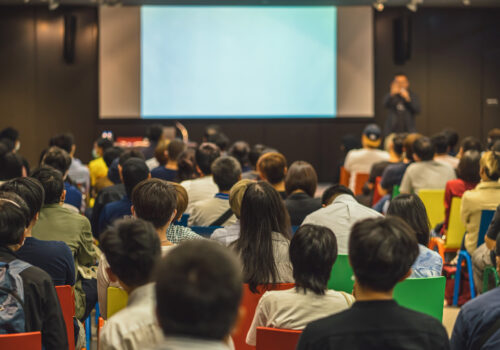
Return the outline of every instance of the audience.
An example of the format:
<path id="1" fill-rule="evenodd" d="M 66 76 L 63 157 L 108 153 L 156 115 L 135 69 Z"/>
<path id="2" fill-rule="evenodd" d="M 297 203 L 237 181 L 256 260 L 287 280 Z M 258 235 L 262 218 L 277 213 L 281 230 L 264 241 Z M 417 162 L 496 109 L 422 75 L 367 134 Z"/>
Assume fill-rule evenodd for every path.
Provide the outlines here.
<path id="1" fill-rule="evenodd" d="M 497 141 L 500 141 L 500 128 L 493 128 L 495 129 L 491 129 L 488 133 L 487 140 L 487 148 L 488 150 L 492 150 L 492 148 Z"/>
<path id="2" fill-rule="evenodd" d="M 401 194 L 392 200 L 387 211 L 387 215 L 399 217 L 409 225 L 416 235 L 417 240 L 419 244 L 419 254 L 412 266 L 412 273 L 410 277 L 415 278 L 437 277 L 441 276 L 443 261 L 440 255 L 436 252 L 427 248 L 430 238 L 430 225 L 425 206 L 419 197 L 414 194 Z"/>
<path id="3" fill-rule="evenodd" d="M 94 148 L 92 154 L 94 159 L 88 165 L 89 169 L 91 186 L 95 186 L 98 179 L 106 177 L 108 172 L 108 168 L 103 158 L 104 152 L 109 148 L 113 146 L 113 141 L 107 138 L 100 137 L 94 144 Z"/>
<path id="4" fill-rule="evenodd" d="M 252 170 L 252 168 L 250 165 L 249 157 L 250 151 L 250 147 L 248 143 L 244 141 L 237 141 L 229 148 L 228 155 L 232 156 L 238 160 L 240 164 L 242 169 L 242 173 L 246 173 Z"/>
<path id="5" fill-rule="evenodd" d="M 259 174 L 257 171 L 257 164 L 259 159 L 262 155 L 266 149 L 266 146 L 265 146 L 261 144 L 254 144 L 250 149 L 248 157 L 249 159 L 250 166 L 250 170 L 247 171 L 242 174 L 242 178 L 256 181 L 260 179 Z"/>
<path id="6" fill-rule="evenodd" d="M 240 237 L 229 246 L 233 250 L 238 254 L 242 262 L 244 282 L 249 284 L 250 290 L 255 293 L 259 284 L 293 283 L 294 279 L 288 251 L 290 242 L 290 220 L 284 204 L 276 190 L 267 182 L 261 181 L 249 185 L 243 197 L 241 206 L 240 231 Z"/>
<path id="7" fill-rule="evenodd" d="M 454 170 L 458 167 L 459 159 L 453 156 L 449 155 L 449 146 L 448 139 L 445 133 L 443 132 L 431 137 L 431 141 L 434 147 L 435 151 L 434 160 L 450 165 Z"/>
<path id="8" fill-rule="evenodd" d="M 21 146 L 19 131 L 11 127 L 8 127 L 0 131 L 0 142 L 4 143 L 8 143 L 12 146 L 9 146 L 9 151 L 17 155 L 17 156 L 21 161 L 23 167 L 26 174 L 30 174 L 30 169 L 28 161 L 21 155 L 19 153 Z"/>
<path id="9" fill-rule="evenodd" d="M 349 258 L 356 280 L 354 291 L 355 303 L 347 310 L 311 323 L 305 329 L 300 338 L 297 350 L 331 349 L 449 349 L 449 343 L 446 331 L 441 323 L 433 317 L 401 307 L 393 299 L 393 291 L 396 284 L 411 275 L 411 268 L 419 253 L 418 244 L 412 229 L 399 218 L 391 217 L 364 220 L 355 224 L 349 239 Z"/>
<path id="10" fill-rule="evenodd" d="M 170 142 L 166 150 L 162 155 L 155 151 L 155 156 L 159 162 L 159 166 L 151 171 L 151 176 L 155 178 L 159 178 L 168 181 L 173 181 L 177 178 L 178 164 L 177 160 L 179 156 L 185 149 L 185 143 L 181 140 L 175 139 Z M 161 158 L 163 155 L 164 159 Z"/>
<path id="11" fill-rule="evenodd" d="M 177 160 L 178 166 L 177 176 L 175 182 L 180 183 L 187 180 L 192 180 L 196 178 L 196 169 L 195 152 L 192 148 L 188 148 L 180 154 Z"/>
<path id="12" fill-rule="evenodd" d="M 293 274 L 296 286 L 291 289 L 280 291 L 268 291 L 261 298 L 256 309 L 255 315 L 247 336 L 246 342 L 251 346 L 256 346 L 256 327 L 266 327 L 290 329 L 303 329 L 311 322 L 347 309 L 354 301 L 354 297 L 346 293 L 326 289 L 333 265 L 337 257 L 337 246 L 335 236 L 331 230 L 325 227 L 310 225 L 303 225 L 295 234 L 290 244 L 289 254 L 293 269 Z"/>
<path id="13" fill-rule="evenodd" d="M 163 127 L 160 123 L 149 126 L 146 132 L 146 138 L 148 139 L 149 143 L 148 147 L 147 147 L 142 150 L 145 159 L 148 160 L 154 157 L 154 153 L 157 146 L 159 142 L 163 140 L 165 136 L 164 133 Z"/>
<path id="14" fill-rule="evenodd" d="M 480 152 L 482 152 L 483 148 L 480 141 L 477 138 L 469 136 L 470 137 L 466 137 L 462 140 L 461 145 L 459 151 L 457 155 L 457 158 L 462 158 L 463 154 L 468 151 L 473 150 Z"/>
<path id="15" fill-rule="evenodd" d="M 458 145 L 459 138 L 459 134 L 455 131 L 457 130 L 449 129 L 444 129 L 443 132 L 447 139 L 448 147 L 448 154 L 451 156 L 456 157 L 457 153 L 456 148 L 455 150 L 457 143 Z"/>
<path id="16" fill-rule="evenodd" d="M 352 226 L 358 221 L 368 218 L 381 217 L 379 213 L 358 203 L 355 198 L 351 190 L 341 185 L 334 185 L 325 191 L 322 198 L 323 207 L 307 216 L 302 224 L 310 224 L 322 226 L 329 228 L 335 235 L 337 239 L 338 253 L 343 255 L 347 254 L 349 237 Z"/>
<path id="17" fill-rule="evenodd" d="M 285 178 L 285 189 L 287 197 L 285 201 L 285 205 L 290 216 L 292 226 L 300 226 L 306 217 L 309 214 L 321 208 L 321 200 L 318 198 L 314 198 L 317 187 L 318 179 L 315 169 L 309 163 L 302 161 L 295 161 L 290 167 Z"/>
<path id="18" fill-rule="evenodd" d="M 286 199 L 285 182 L 285 177 L 287 173 L 287 161 L 284 155 L 280 153 L 276 152 L 267 152 L 262 154 L 258 161 L 257 166 L 257 171 L 259 175 L 260 179 L 269 183 L 280 195 L 282 199 Z"/>
<path id="19" fill-rule="evenodd" d="M 370 171 L 370 175 L 368 181 L 368 185 L 370 190 L 374 189 L 376 178 L 382 176 L 386 168 L 392 164 L 396 164 L 402 162 L 403 152 L 403 145 L 406 135 L 407 134 L 391 134 L 385 139 L 390 141 L 388 141 L 388 146 L 389 160 L 383 160 L 373 164 Z"/>
<path id="20" fill-rule="evenodd" d="M 7 145 L 2 141 L 0 141 L 0 184 L 6 181 L 17 177 L 26 176 L 26 171 L 23 165 L 21 157 L 15 153 L 11 151 Z"/>
<path id="21" fill-rule="evenodd" d="M 97 180 L 95 188 L 94 188 L 97 193 L 108 187 L 118 184 L 121 182 L 119 175 L 118 162 L 119 158 L 125 151 L 123 148 L 114 146 L 107 149 L 104 153 L 103 158 L 108 168 L 108 172 L 106 177 Z"/>
<path id="22" fill-rule="evenodd" d="M 492 221 L 489 227 L 485 237 L 485 243 L 489 250 L 495 250 L 496 248 L 496 241 L 498 236 L 500 232 L 500 205 L 499 205 L 496 210 Z"/>

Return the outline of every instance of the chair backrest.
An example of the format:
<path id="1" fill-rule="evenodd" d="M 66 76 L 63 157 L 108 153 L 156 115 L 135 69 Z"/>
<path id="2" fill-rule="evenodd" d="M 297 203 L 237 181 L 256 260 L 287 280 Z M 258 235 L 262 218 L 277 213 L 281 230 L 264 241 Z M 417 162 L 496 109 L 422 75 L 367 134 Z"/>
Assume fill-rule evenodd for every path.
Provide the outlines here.
<path id="1" fill-rule="evenodd" d="M 42 348 L 41 336 L 41 332 L 30 332 L 28 333 L 4 334 L 0 335 L 0 349 L 5 350 L 41 350 Z"/>
<path id="2" fill-rule="evenodd" d="M 186 227 L 188 226 L 188 221 L 190 214 L 183 214 L 179 220 L 175 223 L 178 225 Z"/>
<path id="3" fill-rule="evenodd" d="M 74 323 L 73 319 L 75 315 L 75 304 L 73 291 L 71 286 L 67 285 L 62 286 L 56 286 L 55 289 L 58 297 L 62 312 L 66 328 L 69 347 L 70 350 L 75 350 L 74 327 Z"/>
<path id="4" fill-rule="evenodd" d="M 303 332 L 300 330 L 293 330 L 281 329 L 262 327 L 257 327 L 257 334 L 256 349 L 259 350 L 280 349 L 281 350 L 295 350 L 301 334 Z"/>
<path id="5" fill-rule="evenodd" d="M 392 194 L 392 198 L 393 198 L 399 195 L 400 193 L 400 186 L 398 185 L 394 185 L 393 188 Z"/>
<path id="6" fill-rule="evenodd" d="M 371 174 L 361 173 L 356 173 L 355 178 L 355 188 L 354 193 L 355 195 L 359 195 L 363 193 L 363 187 L 368 180 L 370 175 Z"/>
<path id="7" fill-rule="evenodd" d="M 445 248 L 450 249 L 459 249 L 461 245 L 466 229 L 461 219 L 460 210 L 462 198 L 453 196 L 450 209 L 450 214 L 448 222 L 448 228 L 446 234 L 446 239 Z"/>
<path id="8" fill-rule="evenodd" d="M 482 210 L 482 211 L 479 230 L 478 237 L 478 241 L 477 245 L 478 247 L 483 244 L 485 240 L 485 236 L 493 219 L 495 212 L 494 210 Z"/>
<path id="9" fill-rule="evenodd" d="M 328 289 L 332 289 L 338 291 L 343 291 L 347 293 L 352 293 L 354 284 L 354 274 L 347 255 L 338 255 L 337 259 L 332 269 L 329 281 L 328 282 Z"/>
<path id="10" fill-rule="evenodd" d="M 108 319 L 114 314 L 126 307 L 128 300 L 128 296 L 127 292 L 120 288 L 112 287 L 108 287 L 107 294 L 107 317 Z"/>
<path id="11" fill-rule="evenodd" d="M 350 173 L 343 167 L 345 166 L 341 166 L 340 169 L 340 173 L 339 184 L 345 186 L 345 187 L 349 187 Z"/>
<path id="12" fill-rule="evenodd" d="M 445 211 L 444 202 L 444 189 L 422 189 L 418 191 L 418 195 L 424 204 L 428 215 L 431 226 L 433 228 L 438 224 L 444 221 L 444 215 Z"/>
<path id="13" fill-rule="evenodd" d="M 216 229 L 221 228 L 223 227 L 221 226 L 191 226 L 190 228 L 196 233 L 204 237 L 210 237 L 210 236 Z"/>
<path id="14" fill-rule="evenodd" d="M 381 181 L 381 176 L 379 176 L 375 178 L 374 188 L 373 190 L 372 205 L 374 205 L 382 198 L 382 194 L 379 192 L 378 187 Z"/>
<path id="15" fill-rule="evenodd" d="M 276 290 L 286 290 L 294 287 L 295 283 L 282 283 L 278 284 L 266 285 L 258 286 L 259 293 L 252 293 L 249 288 L 248 284 L 244 284 L 243 289 L 243 295 L 241 304 L 245 309 L 245 315 L 238 328 L 233 334 L 233 339 L 236 350 L 248 350 L 256 348 L 246 344 L 246 336 L 253 320 L 256 308 L 261 297 L 265 291 Z"/>
<path id="16" fill-rule="evenodd" d="M 447 279 L 443 276 L 438 277 L 422 278 L 409 278 L 397 284 L 394 290 L 394 299 L 402 306 L 434 317 L 440 321 L 442 321 L 444 305 L 445 285 Z"/>

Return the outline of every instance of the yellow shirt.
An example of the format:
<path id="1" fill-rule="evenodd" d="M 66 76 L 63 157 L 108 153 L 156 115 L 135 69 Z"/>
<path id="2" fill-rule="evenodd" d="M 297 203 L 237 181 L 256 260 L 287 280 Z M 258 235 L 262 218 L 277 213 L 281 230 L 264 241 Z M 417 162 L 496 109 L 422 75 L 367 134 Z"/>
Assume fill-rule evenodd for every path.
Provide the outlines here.
<path id="1" fill-rule="evenodd" d="M 91 181 L 91 186 L 95 186 L 97 179 L 101 178 L 106 177 L 108 172 L 108 168 L 103 158 L 99 157 L 91 161 L 88 166 L 89 168 L 90 177 Z"/>

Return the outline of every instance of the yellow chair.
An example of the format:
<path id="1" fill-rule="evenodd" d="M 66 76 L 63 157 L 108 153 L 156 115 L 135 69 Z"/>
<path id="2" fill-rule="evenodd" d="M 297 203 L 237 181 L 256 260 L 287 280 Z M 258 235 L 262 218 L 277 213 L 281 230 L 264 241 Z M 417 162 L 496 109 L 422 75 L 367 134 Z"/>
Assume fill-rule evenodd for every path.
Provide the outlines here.
<path id="1" fill-rule="evenodd" d="M 418 195 L 424 204 L 428 215 L 431 226 L 433 228 L 438 224 L 444 221 L 445 210 L 444 203 L 444 190 L 430 189 L 423 189 L 418 192 Z"/>
<path id="2" fill-rule="evenodd" d="M 120 288 L 112 287 L 108 287 L 107 294 L 107 315 L 108 319 L 114 314 L 126 307 L 128 300 L 128 296 L 127 292 Z"/>

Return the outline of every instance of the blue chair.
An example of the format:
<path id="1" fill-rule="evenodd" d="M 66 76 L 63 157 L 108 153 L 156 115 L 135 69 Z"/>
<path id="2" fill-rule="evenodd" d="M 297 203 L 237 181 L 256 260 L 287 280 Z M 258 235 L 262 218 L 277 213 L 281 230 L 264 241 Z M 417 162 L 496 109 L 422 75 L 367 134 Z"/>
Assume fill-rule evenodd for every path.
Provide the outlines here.
<path id="1" fill-rule="evenodd" d="M 86 318 L 84 326 L 85 327 L 86 343 L 86 349 L 90 349 L 91 344 L 92 332 L 91 330 L 92 324 L 91 314 Z M 99 303 L 96 303 L 95 308 L 95 320 L 96 328 L 98 327 L 100 314 Z"/>
<path id="2" fill-rule="evenodd" d="M 190 214 L 183 214 L 181 217 L 175 224 L 186 227 L 188 226 L 188 221 Z"/>
<path id="3" fill-rule="evenodd" d="M 469 276 L 469 280 L 471 299 L 476 297 L 476 293 L 473 275 L 471 256 L 466 250 L 460 250 L 458 254 L 458 258 L 456 271 L 455 276 L 455 282 L 453 298 L 453 305 L 456 306 L 458 305 L 458 295 L 460 286 L 461 278 L 461 273 L 462 263 L 465 258 Z M 495 211 L 491 210 L 483 210 L 481 215 L 480 226 L 478 236 L 478 240 L 477 247 L 484 243 L 485 236 L 491 222 L 493 218 Z"/>
<path id="4" fill-rule="evenodd" d="M 292 235 L 294 235 L 299 228 L 301 226 L 292 226 Z"/>
<path id="5" fill-rule="evenodd" d="M 219 228 L 222 228 L 222 226 L 191 226 L 190 228 L 196 233 L 204 237 L 209 238 L 214 231 Z"/>

